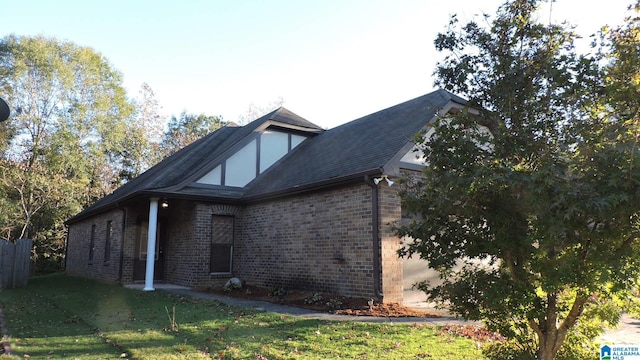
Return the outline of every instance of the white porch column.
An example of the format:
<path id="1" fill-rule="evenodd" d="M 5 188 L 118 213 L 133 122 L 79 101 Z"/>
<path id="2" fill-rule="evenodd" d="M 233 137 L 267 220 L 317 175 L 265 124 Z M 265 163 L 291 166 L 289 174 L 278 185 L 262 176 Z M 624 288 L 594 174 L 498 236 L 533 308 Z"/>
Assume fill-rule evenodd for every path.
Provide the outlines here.
<path id="1" fill-rule="evenodd" d="M 148 228 L 147 251 L 146 271 L 145 278 L 145 285 L 142 291 L 154 291 L 153 283 L 154 275 L 155 254 L 156 244 L 157 221 L 158 207 L 158 198 L 151 198 L 150 201 L 149 215 Z"/>

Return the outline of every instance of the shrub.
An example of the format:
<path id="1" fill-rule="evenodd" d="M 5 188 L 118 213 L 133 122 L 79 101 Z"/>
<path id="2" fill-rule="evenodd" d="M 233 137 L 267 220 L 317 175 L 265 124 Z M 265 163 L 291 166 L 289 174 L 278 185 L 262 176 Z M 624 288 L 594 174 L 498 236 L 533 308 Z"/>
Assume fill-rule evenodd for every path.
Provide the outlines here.
<path id="1" fill-rule="evenodd" d="M 330 309 L 334 310 L 338 309 L 342 306 L 342 302 L 336 298 L 332 299 L 330 299 L 326 304 Z"/>
<path id="2" fill-rule="evenodd" d="M 323 299 L 321 294 L 319 293 L 314 293 L 304 299 L 304 303 L 307 304 L 316 304 L 322 301 Z"/>
<path id="3" fill-rule="evenodd" d="M 282 297 L 286 295 L 287 293 L 287 291 L 282 287 L 277 287 L 275 288 L 271 288 L 268 295 L 271 296 Z"/>

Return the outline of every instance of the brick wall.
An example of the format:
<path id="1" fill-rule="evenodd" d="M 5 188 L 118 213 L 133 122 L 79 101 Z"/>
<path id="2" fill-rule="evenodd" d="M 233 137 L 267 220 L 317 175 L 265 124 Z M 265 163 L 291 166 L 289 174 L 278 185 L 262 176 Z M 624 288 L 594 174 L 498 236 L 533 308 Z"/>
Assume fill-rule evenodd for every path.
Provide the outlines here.
<path id="1" fill-rule="evenodd" d="M 210 254 L 212 219 L 212 215 L 230 215 L 235 217 L 235 228 L 236 242 L 240 241 L 242 220 L 240 208 L 235 206 L 181 201 L 172 206 L 172 214 L 168 221 L 169 230 L 166 248 L 165 282 L 198 288 L 221 286 L 233 275 L 229 274 L 210 274 Z"/>
<path id="2" fill-rule="evenodd" d="M 242 207 L 201 203 L 185 203 L 171 219 L 166 282 L 195 287 L 221 286 L 232 276 L 237 276 L 253 285 L 268 287 L 282 287 L 341 294 L 346 296 L 375 297 L 372 228 L 372 188 L 364 183 L 322 192 L 305 194 Z M 401 242 L 391 231 L 390 225 L 401 218 L 400 200 L 397 195 L 398 188 L 388 186 L 379 186 L 379 224 L 382 290 L 385 302 L 402 302 L 402 260 L 398 258 L 397 252 Z M 233 274 L 209 274 L 209 265 L 212 215 L 231 215 L 235 217 L 235 237 L 233 267 Z"/>
<path id="3" fill-rule="evenodd" d="M 137 230 L 136 226 L 138 219 L 142 216 L 148 217 L 148 210 L 149 206 L 147 201 L 146 208 L 144 206 L 127 208 L 126 213 L 126 226 L 124 236 L 122 276 L 122 280 L 121 282 L 125 284 L 133 282 L 133 274 L 135 250 L 137 234 Z"/>
<path id="4" fill-rule="evenodd" d="M 197 238 L 194 236 L 195 212 L 195 203 L 186 201 L 172 202 L 170 206 L 170 216 L 167 220 L 168 232 L 165 256 L 165 282 L 187 286 L 194 286 L 191 274 L 197 270 L 195 266 L 197 259 L 199 246 L 195 243 Z"/>
<path id="5" fill-rule="evenodd" d="M 120 260 L 120 253 L 123 233 L 122 228 L 124 217 L 124 210 L 117 209 L 74 224 L 69 226 L 66 262 L 66 271 L 69 275 L 86 277 L 110 283 L 119 282 Z M 108 250 L 110 254 L 109 260 L 105 261 L 105 257 L 107 234 L 107 224 L 110 220 L 111 224 L 110 246 Z M 95 224 L 93 260 L 89 260 L 91 237 L 91 229 Z"/>
<path id="6" fill-rule="evenodd" d="M 300 195 L 247 206 L 243 208 L 237 206 L 173 200 L 168 209 L 159 209 L 159 218 L 167 228 L 167 239 L 164 249 L 164 282 L 197 288 L 221 286 L 232 276 L 237 276 L 253 285 L 268 287 L 282 287 L 325 292 L 360 297 L 375 297 L 372 227 L 372 188 L 363 182 L 358 184 L 331 190 Z M 71 225 L 69 229 L 69 251 L 66 268 L 70 274 L 90 277 L 111 282 L 118 281 L 121 236 L 125 240 L 123 256 L 122 283 L 133 283 L 133 267 L 137 234 L 137 224 L 148 217 L 148 202 L 143 201 L 137 206 L 130 206 L 126 212 L 126 229 L 122 235 L 123 210 L 114 211 Z M 400 202 L 396 186 L 390 187 L 383 182 L 378 191 L 380 219 L 379 224 L 382 290 L 385 302 L 402 302 L 402 262 L 396 254 L 401 242 L 391 231 L 390 224 L 401 219 Z M 234 215 L 235 236 L 232 274 L 211 274 L 209 270 L 212 221 L 212 215 Z M 111 262 L 106 266 L 102 263 L 105 224 L 108 219 L 112 220 L 112 239 Z M 87 262 L 91 224 L 96 224 L 96 246 L 93 263 Z"/>
<path id="7" fill-rule="evenodd" d="M 374 297 L 372 214 L 371 188 L 363 183 L 343 188 L 248 206 L 244 212 L 244 224 L 242 242 L 238 247 L 239 259 L 238 275 L 248 282 L 259 286 L 296 288 L 363 297 Z"/>

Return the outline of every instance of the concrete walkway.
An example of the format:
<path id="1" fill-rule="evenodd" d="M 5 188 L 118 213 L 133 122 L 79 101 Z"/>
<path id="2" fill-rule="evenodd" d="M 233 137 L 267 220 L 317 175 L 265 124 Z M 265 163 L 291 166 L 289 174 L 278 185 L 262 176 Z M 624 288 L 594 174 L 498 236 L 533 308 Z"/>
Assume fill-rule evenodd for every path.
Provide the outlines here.
<path id="1" fill-rule="evenodd" d="M 627 314 L 623 314 L 618 328 L 609 330 L 600 338 L 603 343 L 614 345 L 640 345 L 640 320 L 632 318 Z"/>

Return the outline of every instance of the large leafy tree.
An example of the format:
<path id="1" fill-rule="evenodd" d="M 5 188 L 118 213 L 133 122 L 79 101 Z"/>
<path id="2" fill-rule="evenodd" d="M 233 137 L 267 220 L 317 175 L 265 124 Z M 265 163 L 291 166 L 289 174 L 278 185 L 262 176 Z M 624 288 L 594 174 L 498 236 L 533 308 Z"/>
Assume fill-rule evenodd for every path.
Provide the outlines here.
<path id="1" fill-rule="evenodd" d="M 450 304 L 450 310 L 466 318 L 481 320 L 513 341 L 516 358 L 579 358 L 587 343 L 600 329 L 588 320 L 615 323 L 620 313 L 611 300 L 627 297 L 640 273 L 640 155 L 638 151 L 638 81 L 629 86 L 628 78 L 639 79 L 637 21 L 604 37 L 611 42 L 601 53 L 608 57 L 578 55 L 573 46 L 575 35 L 564 25 L 544 25 L 535 21 L 536 0 L 512 0 L 500 7 L 494 19 L 486 15 L 481 23 L 460 24 L 454 16 L 447 31 L 437 36 L 435 47 L 447 55 L 437 66 L 437 84 L 468 99 L 469 109 L 436 120 L 433 135 L 423 134 L 416 139 L 428 165 L 421 176 L 408 181 L 402 200 L 414 221 L 397 229 L 399 234 L 413 239 L 399 253 L 405 256 L 419 256 L 440 272 L 443 282 L 440 286 L 419 285 L 432 299 Z"/>
<path id="2" fill-rule="evenodd" d="M 3 214 L 0 218 L 3 238 L 31 237 L 34 241 L 36 256 L 46 256 L 52 248 L 60 258 L 64 235 L 63 221 L 87 205 L 109 192 L 118 184 L 123 161 L 122 149 L 128 145 L 125 141 L 134 107 L 125 95 L 120 73 L 113 69 L 105 57 L 89 48 L 40 36 L 28 37 L 11 35 L 0 40 L 0 91 L 13 109 L 11 118 L 2 124 L 4 137 L 0 190 Z"/>
<path id="3" fill-rule="evenodd" d="M 136 112 L 134 120 L 130 125 L 129 133 L 125 140 L 122 149 L 122 170 L 120 176 L 123 181 L 128 181 L 137 176 L 158 162 L 163 159 L 163 152 L 160 147 L 163 136 L 163 132 L 166 120 L 160 112 L 161 107 L 155 97 L 155 94 L 149 84 L 143 83 L 139 92 L 136 104 Z"/>

